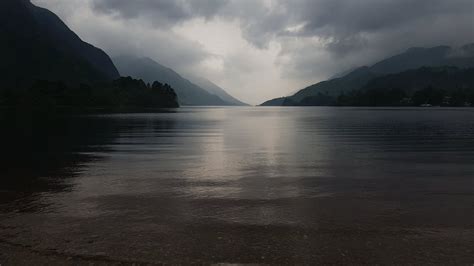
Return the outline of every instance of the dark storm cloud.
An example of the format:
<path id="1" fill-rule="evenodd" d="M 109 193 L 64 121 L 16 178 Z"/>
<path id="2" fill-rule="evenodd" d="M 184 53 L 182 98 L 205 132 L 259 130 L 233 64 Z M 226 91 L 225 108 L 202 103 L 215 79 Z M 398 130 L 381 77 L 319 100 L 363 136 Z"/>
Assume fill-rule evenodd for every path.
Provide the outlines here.
<path id="1" fill-rule="evenodd" d="M 468 42 L 469 38 L 473 38 L 474 10 L 474 1 L 470 0 L 350 0 L 275 0 L 271 1 L 255 0 L 139 0 L 132 1 L 125 0 L 92 0 L 93 6 L 96 11 L 117 15 L 126 19 L 145 19 L 156 25 L 166 27 L 195 18 L 202 18 L 211 19 L 217 17 L 230 20 L 239 20 L 242 27 L 243 37 L 259 48 L 266 48 L 270 42 L 276 38 L 290 36 L 304 38 L 319 38 L 327 50 L 334 53 L 344 55 L 363 46 L 371 45 L 372 38 L 383 38 L 385 34 L 389 40 L 391 35 L 399 35 L 403 30 L 409 35 L 431 30 L 431 26 L 440 27 L 439 36 L 445 34 L 444 30 L 452 30 L 447 24 L 453 25 L 459 24 L 457 42 L 464 40 Z M 287 31 L 293 26 L 302 25 L 299 31 Z"/>
<path id="2" fill-rule="evenodd" d="M 290 5 L 288 1 L 279 0 L 279 4 L 284 7 L 288 26 L 299 25 L 298 30 L 280 29 L 274 32 L 274 39 L 278 39 L 282 46 L 281 56 L 287 57 L 284 69 L 284 75 L 300 78 L 325 74 L 329 77 L 335 72 L 363 65 L 367 65 L 413 46 L 422 46 L 427 47 L 441 45 L 448 45 L 457 46 L 474 41 L 474 0 L 378 0 L 293 0 Z M 319 49 L 325 50 L 328 55 L 316 55 Z"/>
<path id="3" fill-rule="evenodd" d="M 225 0 L 201 0 L 197 1 L 189 0 L 136 0 L 132 1 L 128 0 L 93 0 L 92 5 L 95 10 L 103 13 L 116 15 L 122 18 L 129 19 L 145 19 L 157 26 L 161 26 L 165 27 L 197 17 L 203 17 L 209 19 L 217 13 L 221 6 L 226 5 L 227 1 Z"/>
<path id="4" fill-rule="evenodd" d="M 430 27 L 441 26 L 439 34 L 446 34 L 445 30 L 451 25 L 454 27 L 458 24 L 463 24 L 465 28 L 458 28 L 458 34 L 463 35 L 466 41 L 473 37 L 474 31 L 474 1 L 470 0 L 363 0 L 356 1 L 349 0 L 294 0 L 288 7 L 288 13 L 305 25 L 297 35 L 309 37 L 314 36 L 327 40 L 328 48 L 332 48 L 339 53 L 365 42 L 364 39 L 371 40 L 367 36 L 380 34 L 388 36 L 398 31 L 417 32 L 422 34 L 427 31 L 431 31 Z M 440 20 L 445 20 L 442 24 Z"/>

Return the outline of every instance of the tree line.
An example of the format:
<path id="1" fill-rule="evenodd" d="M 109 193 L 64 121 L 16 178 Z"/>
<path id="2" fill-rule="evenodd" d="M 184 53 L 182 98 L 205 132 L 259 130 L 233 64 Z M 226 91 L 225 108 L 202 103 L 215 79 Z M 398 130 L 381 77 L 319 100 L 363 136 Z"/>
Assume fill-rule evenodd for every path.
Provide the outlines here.
<path id="1" fill-rule="evenodd" d="M 161 83 L 156 81 L 151 84 L 147 84 L 141 80 L 137 80 L 130 77 L 122 77 L 111 82 L 102 82 L 91 84 L 70 85 L 61 81 L 35 80 L 29 86 L 19 87 L 8 86 L 0 90 L 0 106 L 7 108 L 38 109 L 54 109 L 59 108 L 77 110 L 138 108 L 174 108 L 179 106 L 176 94 L 170 85 Z"/>

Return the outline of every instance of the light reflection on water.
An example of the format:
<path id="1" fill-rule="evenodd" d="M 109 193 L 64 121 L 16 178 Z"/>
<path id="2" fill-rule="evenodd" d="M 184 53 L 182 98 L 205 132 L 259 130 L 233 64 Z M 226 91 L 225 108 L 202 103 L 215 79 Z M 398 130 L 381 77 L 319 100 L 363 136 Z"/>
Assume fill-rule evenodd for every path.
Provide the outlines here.
<path id="1" fill-rule="evenodd" d="M 310 108 L 184 108 L 168 113 L 146 114 L 120 114 L 66 117 L 44 121 L 18 123 L 5 119 L 8 130 L 2 132 L 4 151 L 1 206 L 2 210 L 0 224 L 17 226 L 19 230 L 26 228 L 43 228 L 35 234 L 40 238 L 63 239 L 65 234 L 73 236 L 100 235 L 102 241 L 96 247 L 111 255 L 127 247 L 117 247 L 115 235 L 120 231 L 120 238 L 135 243 L 135 248 L 144 250 L 163 244 L 163 238 L 175 238 L 191 227 L 200 227 L 189 234 L 202 240 L 213 234 L 205 230 L 206 226 L 216 227 L 229 237 L 272 246 L 273 257 L 288 256 L 279 245 L 288 244 L 295 230 L 367 230 L 418 229 L 424 227 L 472 228 L 474 208 L 474 109 Z M 216 261 L 205 255 L 191 255 L 189 238 L 177 242 L 188 250 L 181 252 L 186 256 Z M 235 261 L 253 261 L 253 253 L 244 246 L 239 246 L 250 258 Z M 273 240 L 252 230 L 264 226 L 261 233 L 280 236 Z M 225 246 L 208 251 L 230 255 Z M 59 243 L 42 240 L 41 245 L 59 247 Z M 71 244 L 71 250 L 81 253 L 83 247 Z"/>

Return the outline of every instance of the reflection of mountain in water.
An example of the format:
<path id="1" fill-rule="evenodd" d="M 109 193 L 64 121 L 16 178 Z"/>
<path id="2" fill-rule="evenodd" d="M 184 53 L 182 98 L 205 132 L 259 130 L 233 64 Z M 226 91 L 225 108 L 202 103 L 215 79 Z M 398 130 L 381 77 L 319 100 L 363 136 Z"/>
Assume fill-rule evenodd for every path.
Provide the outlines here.
<path id="1" fill-rule="evenodd" d="M 114 142 L 122 130 L 120 121 L 113 119 L 103 119 L 99 117 L 83 116 L 54 116 L 50 118 L 49 114 L 20 117 L 10 114 L 0 114 L 0 122 L 2 126 L 0 133 L 0 144 L 2 148 L 0 154 L 0 204 L 19 200 L 17 207 L 23 210 L 37 206 L 31 206 L 28 202 L 34 202 L 35 195 L 44 192 L 58 192 L 70 190 L 72 185 L 71 179 L 79 174 L 86 163 L 102 159 L 97 153 L 109 150 L 108 145 Z M 129 129 L 146 126 L 142 124 L 128 125 Z M 166 127 L 172 126 L 167 121 Z"/>

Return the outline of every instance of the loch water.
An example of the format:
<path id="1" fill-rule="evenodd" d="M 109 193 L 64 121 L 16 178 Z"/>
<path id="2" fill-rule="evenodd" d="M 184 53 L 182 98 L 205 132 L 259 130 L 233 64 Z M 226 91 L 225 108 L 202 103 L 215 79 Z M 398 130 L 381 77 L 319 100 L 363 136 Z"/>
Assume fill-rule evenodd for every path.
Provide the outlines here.
<path id="1" fill-rule="evenodd" d="M 175 263 L 251 263 L 274 264 L 349 263 L 391 264 L 412 263 L 474 264 L 474 108 L 373 108 L 299 107 L 183 107 L 155 113 L 35 116 L 21 117 L 1 114 L 0 212 L 0 249 L 11 249 L 10 254 L 0 252 L 0 260 L 8 261 L 17 252 L 39 256 L 52 252 L 57 259 L 90 260 L 100 262 Z"/>

